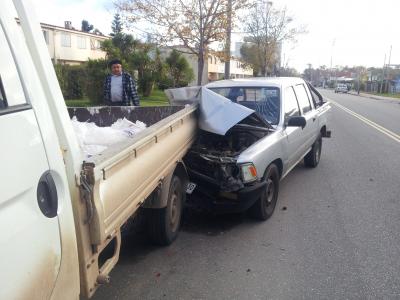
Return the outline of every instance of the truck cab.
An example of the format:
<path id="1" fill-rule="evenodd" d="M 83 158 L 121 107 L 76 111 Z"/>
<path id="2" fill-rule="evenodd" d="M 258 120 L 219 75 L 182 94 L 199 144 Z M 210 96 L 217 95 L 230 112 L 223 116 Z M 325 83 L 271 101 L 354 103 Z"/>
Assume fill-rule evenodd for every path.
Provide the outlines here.
<path id="1" fill-rule="evenodd" d="M 0 149 L 1 156 L 0 191 L 0 240 L 1 252 L 0 263 L 1 299 L 67 299 L 90 298 L 100 286 L 110 282 L 110 272 L 118 261 L 122 242 L 121 233 L 127 224 L 134 222 L 139 214 L 143 215 L 150 240 L 159 245 L 170 245 L 178 235 L 187 182 L 187 172 L 182 160 L 196 136 L 197 105 L 157 107 L 95 107 L 90 109 L 79 107 L 67 109 L 40 26 L 34 15 L 35 9 L 29 1 L 3 0 L 0 11 Z M 126 119 L 131 122 L 142 121 L 148 125 L 141 132 L 116 143 L 109 144 L 105 150 L 85 158 L 70 118 L 83 122 L 90 122 L 97 127 L 108 127 L 118 120 Z M 19 19 L 21 27 L 17 26 L 15 16 Z"/>

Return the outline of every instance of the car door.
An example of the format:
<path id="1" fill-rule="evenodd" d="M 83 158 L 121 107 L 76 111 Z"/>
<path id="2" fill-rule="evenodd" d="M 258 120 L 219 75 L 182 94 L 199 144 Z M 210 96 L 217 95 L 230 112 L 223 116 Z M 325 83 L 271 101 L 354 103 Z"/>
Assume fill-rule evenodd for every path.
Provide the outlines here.
<path id="1" fill-rule="evenodd" d="M 291 86 L 285 88 L 283 92 L 284 116 L 284 132 L 286 136 L 286 141 L 287 145 L 286 150 L 286 158 L 287 160 L 285 164 L 288 170 L 292 168 L 301 158 L 301 155 L 303 151 L 303 129 L 300 127 L 287 127 L 286 125 L 289 118 L 295 116 L 300 116 L 301 112 L 299 106 L 293 87 Z"/>
<path id="2" fill-rule="evenodd" d="M 0 270 L 0 280 L 1 284 L 0 299 L 48 299 L 52 292 L 59 271 L 61 256 L 61 249 L 58 216 L 58 199 L 52 174 L 49 170 L 49 165 L 42 137 L 35 113 L 26 96 L 24 86 L 14 60 L 15 53 L 8 42 L 2 26 L 0 26 L 0 163 L 1 167 L 0 178 Z"/>
<path id="3" fill-rule="evenodd" d="M 299 84 L 295 84 L 294 88 L 296 95 L 302 114 L 306 120 L 306 125 L 303 130 L 303 134 L 302 151 L 303 155 L 307 153 L 317 138 L 316 133 L 318 129 L 318 122 L 317 113 L 312 104 L 308 94 L 304 83 Z"/>

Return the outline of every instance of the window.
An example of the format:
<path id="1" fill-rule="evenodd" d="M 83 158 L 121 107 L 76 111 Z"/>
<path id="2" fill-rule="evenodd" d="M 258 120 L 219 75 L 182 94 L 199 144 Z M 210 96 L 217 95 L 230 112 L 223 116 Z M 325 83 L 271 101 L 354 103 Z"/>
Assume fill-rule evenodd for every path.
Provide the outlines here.
<path id="1" fill-rule="evenodd" d="M 4 90 L 1 79 L 0 77 L 0 110 L 5 108 L 7 107 L 7 103 Z"/>
<path id="2" fill-rule="evenodd" d="M 309 90 L 311 94 L 312 99 L 315 107 L 319 107 L 320 106 L 324 103 L 323 98 L 321 95 L 312 85 L 308 84 Z"/>
<path id="3" fill-rule="evenodd" d="M 0 108 L 3 109 L 12 106 L 26 104 L 25 95 L 23 89 L 15 63 L 10 49 L 6 40 L 3 32 L 0 26 L 0 58 L 1 56 L 0 65 Z"/>
<path id="4" fill-rule="evenodd" d="M 77 47 L 80 49 L 86 49 L 86 38 L 81 36 L 77 36 Z"/>
<path id="5" fill-rule="evenodd" d="M 209 63 L 212 64 L 213 62 L 212 58 L 210 55 L 208 58 Z"/>
<path id="6" fill-rule="evenodd" d="M 231 100 L 232 101 L 247 107 L 256 111 L 264 117 L 270 124 L 276 125 L 279 123 L 280 115 L 280 90 L 275 87 L 241 87 L 239 86 L 237 87 L 211 88 L 211 90 Z"/>
<path id="7" fill-rule="evenodd" d="M 44 40 L 45 38 L 46 44 L 49 44 L 49 32 L 45 30 L 43 30 Z"/>
<path id="8" fill-rule="evenodd" d="M 94 39 L 90 39 L 90 44 L 91 50 L 96 50 L 101 48 L 101 42 L 98 40 Z"/>
<path id="9" fill-rule="evenodd" d="M 71 47 L 71 35 L 66 33 L 62 33 L 61 36 L 61 46 L 64 47 Z"/>
<path id="10" fill-rule="evenodd" d="M 294 87 L 297 99 L 300 107 L 303 113 L 304 114 L 308 112 L 312 109 L 308 95 L 305 88 L 304 84 L 299 84 Z"/>
<path id="11" fill-rule="evenodd" d="M 300 112 L 296 96 L 292 87 L 287 87 L 285 90 L 285 119 L 286 121 L 289 117 L 296 116 L 300 116 Z"/>

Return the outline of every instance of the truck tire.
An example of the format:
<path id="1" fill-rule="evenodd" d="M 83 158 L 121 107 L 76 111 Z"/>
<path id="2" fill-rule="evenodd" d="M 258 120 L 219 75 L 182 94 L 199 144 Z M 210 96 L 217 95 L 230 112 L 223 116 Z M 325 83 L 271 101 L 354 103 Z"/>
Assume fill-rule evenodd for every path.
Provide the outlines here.
<path id="1" fill-rule="evenodd" d="M 321 155 L 322 147 L 322 139 L 321 134 L 320 134 L 317 139 L 314 143 L 310 151 L 304 158 L 304 163 L 306 167 L 315 168 L 319 163 Z"/>
<path id="2" fill-rule="evenodd" d="M 261 196 L 250 209 L 250 213 L 252 217 L 258 220 L 264 221 L 270 218 L 274 211 L 277 202 L 279 189 L 279 172 L 278 168 L 275 164 L 271 164 L 267 169 L 265 173 L 265 177 L 264 179 L 267 183 L 267 184 Z"/>
<path id="3" fill-rule="evenodd" d="M 177 238 L 179 231 L 182 213 L 183 201 L 182 183 L 179 177 L 174 174 L 170 184 L 167 205 L 165 208 L 151 209 L 146 209 L 147 229 L 149 237 L 153 243 L 161 246 L 165 246 L 169 245 Z"/>

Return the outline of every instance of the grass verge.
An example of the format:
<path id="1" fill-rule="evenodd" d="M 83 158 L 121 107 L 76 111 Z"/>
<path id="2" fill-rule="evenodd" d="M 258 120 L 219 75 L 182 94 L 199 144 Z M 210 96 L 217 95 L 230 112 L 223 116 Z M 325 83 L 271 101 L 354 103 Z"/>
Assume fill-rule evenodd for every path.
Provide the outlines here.
<path id="1" fill-rule="evenodd" d="M 139 95 L 140 101 L 140 105 L 143 106 L 164 106 L 169 105 L 168 100 L 163 90 L 154 90 L 150 96 L 146 97 L 142 96 L 144 95 Z M 80 107 L 97 106 L 93 104 L 86 98 L 82 98 L 84 99 L 77 99 L 65 100 L 67 106 L 70 107 Z"/>

